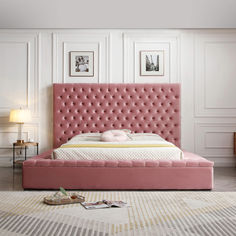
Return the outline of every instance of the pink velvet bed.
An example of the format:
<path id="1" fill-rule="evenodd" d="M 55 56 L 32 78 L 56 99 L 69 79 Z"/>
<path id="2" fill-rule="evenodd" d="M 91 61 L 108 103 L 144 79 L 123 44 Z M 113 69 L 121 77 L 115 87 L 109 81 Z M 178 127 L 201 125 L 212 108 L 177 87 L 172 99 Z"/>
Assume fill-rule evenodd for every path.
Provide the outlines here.
<path id="1" fill-rule="evenodd" d="M 180 84 L 54 84 L 53 87 L 53 107 L 54 120 L 53 124 L 54 144 L 54 148 L 58 147 L 76 134 L 90 132 L 102 132 L 109 129 L 129 129 L 135 132 L 150 132 L 158 134 L 164 138 L 180 147 Z M 66 160 L 51 160 L 50 157 L 52 150 L 29 159 L 23 163 L 23 187 L 26 189 L 57 189 L 61 186 L 67 189 L 212 189 L 213 185 L 213 163 L 201 157 L 191 153 L 185 152 L 185 159 L 178 161 L 88 161 Z"/>

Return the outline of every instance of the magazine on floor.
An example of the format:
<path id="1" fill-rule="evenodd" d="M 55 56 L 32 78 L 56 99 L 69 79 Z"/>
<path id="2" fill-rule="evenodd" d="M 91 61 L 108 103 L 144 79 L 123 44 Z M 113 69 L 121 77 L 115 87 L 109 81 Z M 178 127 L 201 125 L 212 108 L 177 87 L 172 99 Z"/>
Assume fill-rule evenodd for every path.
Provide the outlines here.
<path id="1" fill-rule="evenodd" d="M 122 201 L 113 201 L 101 200 L 103 201 L 91 202 L 82 202 L 81 205 L 85 207 L 87 209 L 95 209 L 112 208 L 119 208 L 128 207 L 127 203 L 126 203 Z"/>

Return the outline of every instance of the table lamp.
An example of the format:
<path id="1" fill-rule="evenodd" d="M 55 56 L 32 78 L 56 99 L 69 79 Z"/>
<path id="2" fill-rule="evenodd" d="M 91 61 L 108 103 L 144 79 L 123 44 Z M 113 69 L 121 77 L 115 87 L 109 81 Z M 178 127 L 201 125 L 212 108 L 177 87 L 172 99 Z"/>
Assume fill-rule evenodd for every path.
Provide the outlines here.
<path id="1" fill-rule="evenodd" d="M 14 109 L 10 111 L 9 123 L 10 122 L 18 123 L 19 124 L 18 131 L 18 136 L 17 143 L 24 143 L 24 140 L 22 138 L 22 128 L 24 123 L 31 121 L 31 113 L 30 111 L 26 109 L 21 109 L 22 108 L 18 109 Z"/>

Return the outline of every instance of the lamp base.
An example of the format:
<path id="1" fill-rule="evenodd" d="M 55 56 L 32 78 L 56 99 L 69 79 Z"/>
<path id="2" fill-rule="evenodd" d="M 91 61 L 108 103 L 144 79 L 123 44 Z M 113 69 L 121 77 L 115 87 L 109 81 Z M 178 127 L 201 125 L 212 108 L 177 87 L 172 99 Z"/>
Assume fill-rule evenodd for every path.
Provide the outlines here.
<path id="1" fill-rule="evenodd" d="M 23 144 L 24 142 L 24 140 L 17 140 L 17 142 L 15 143 L 19 144 Z"/>

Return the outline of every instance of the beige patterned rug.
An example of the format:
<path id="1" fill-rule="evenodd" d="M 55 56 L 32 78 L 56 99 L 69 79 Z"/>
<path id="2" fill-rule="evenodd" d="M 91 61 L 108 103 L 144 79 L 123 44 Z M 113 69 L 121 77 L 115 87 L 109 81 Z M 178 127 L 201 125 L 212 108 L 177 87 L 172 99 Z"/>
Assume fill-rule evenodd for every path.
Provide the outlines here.
<path id="1" fill-rule="evenodd" d="M 0 192 L 0 235 L 29 235 L 33 236 L 40 235 L 44 236 L 61 235 L 66 236 L 73 235 L 94 236 L 123 235 L 138 235 L 142 236 L 149 235 L 165 235 L 192 236 L 201 235 L 224 236 L 236 235 L 236 193 L 232 192 L 167 192 L 145 191 L 118 191 L 114 192 L 106 191 L 84 191 L 80 193 L 86 197 L 86 201 L 95 201 L 104 199 L 113 200 L 123 200 L 128 202 L 132 206 L 128 208 L 116 209 L 85 210 L 80 204 L 57 206 L 48 206 L 42 203 L 42 198 L 52 192 L 38 192 L 30 191 L 28 192 Z"/>

